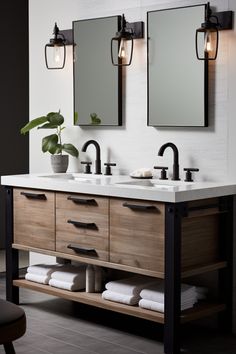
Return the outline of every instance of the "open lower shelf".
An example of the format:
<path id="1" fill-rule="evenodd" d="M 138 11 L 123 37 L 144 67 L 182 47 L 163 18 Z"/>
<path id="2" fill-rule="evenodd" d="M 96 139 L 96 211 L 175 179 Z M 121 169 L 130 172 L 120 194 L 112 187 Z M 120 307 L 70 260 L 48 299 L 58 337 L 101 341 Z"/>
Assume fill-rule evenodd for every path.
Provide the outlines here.
<path id="1" fill-rule="evenodd" d="M 50 286 L 28 281 L 24 279 L 18 279 L 13 281 L 13 286 L 21 287 L 55 296 L 70 300 L 113 311 L 137 317 L 159 323 L 164 324 L 164 314 L 158 312 L 142 309 L 137 306 L 130 306 L 106 300 L 102 299 L 101 293 L 72 292 L 56 288 Z M 217 313 L 225 309 L 225 304 L 218 304 L 202 303 L 197 305 L 193 309 L 186 310 L 181 313 L 181 322 L 183 323 L 204 317 Z"/>
<path id="2" fill-rule="evenodd" d="M 104 261 L 93 259 L 91 256 L 90 258 L 76 255 L 72 255 L 60 252 L 43 249 L 36 248 L 19 244 L 13 243 L 12 248 L 25 251 L 29 251 L 52 256 L 66 259 L 85 263 L 90 264 L 97 265 L 108 268 L 126 271 L 134 273 L 142 274 L 148 276 L 164 279 L 164 272 L 158 272 L 151 270 L 143 269 L 125 265 Z M 216 261 L 209 264 L 205 264 L 197 265 L 193 267 L 184 268 L 181 273 L 181 278 L 185 278 L 200 274 L 201 274 L 217 270 L 227 267 L 227 261 Z"/>

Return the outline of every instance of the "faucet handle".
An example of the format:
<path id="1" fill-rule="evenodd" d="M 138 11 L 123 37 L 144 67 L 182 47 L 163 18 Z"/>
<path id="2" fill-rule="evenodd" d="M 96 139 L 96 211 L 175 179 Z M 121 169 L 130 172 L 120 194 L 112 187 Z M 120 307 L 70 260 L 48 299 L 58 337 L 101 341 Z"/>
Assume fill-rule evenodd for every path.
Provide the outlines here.
<path id="1" fill-rule="evenodd" d="M 168 167 L 159 166 L 155 166 L 152 168 L 157 169 L 161 169 L 161 175 L 159 179 L 161 180 L 165 180 L 169 179 L 167 177 L 166 170 L 168 170 Z"/>
<path id="2" fill-rule="evenodd" d="M 193 182 L 192 175 L 191 171 L 192 172 L 197 172 L 200 170 L 197 168 L 185 168 L 182 170 L 186 171 L 185 182 Z"/>
<path id="3" fill-rule="evenodd" d="M 88 161 L 81 161 L 81 164 L 85 164 L 85 169 L 84 173 L 89 174 L 91 174 L 91 169 L 90 165 L 92 165 L 92 162 Z"/>
<path id="4" fill-rule="evenodd" d="M 109 163 L 104 163 L 104 164 L 106 167 L 104 175 L 112 175 L 111 170 L 111 166 L 116 166 L 116 163 L 111 163 L 107 162 Z"/>

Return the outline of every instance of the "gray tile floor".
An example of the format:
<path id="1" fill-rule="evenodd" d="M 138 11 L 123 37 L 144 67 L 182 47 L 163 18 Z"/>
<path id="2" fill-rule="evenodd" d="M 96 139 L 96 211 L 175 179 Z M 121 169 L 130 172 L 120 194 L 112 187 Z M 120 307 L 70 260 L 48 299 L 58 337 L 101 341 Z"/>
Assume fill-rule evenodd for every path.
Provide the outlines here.
<path id="1" fill-rule="evenodd" d="M 146 321 L 98 309 L 24 289 L 20 289 L 20 293 L 21 305 L 25 310 L 27 318 L 27 333 L 21 338 L 14 343 L 17 354 L 38 354 L 42 353 L 57 354 L 163 354 L 162 331 L 162 326 Z M 207 329 L 199 326 L 188 325 L 183 328 L 183 351 L 190 354 L 236 354 L 236 336 L 230 335 L 223 335 L 214 330 Z M 0 297 L 5 299 L 5 282 L 4 275 L 0 275 Z M 0 354 L 4 353 L 2 346 L 0 346 Z"/>

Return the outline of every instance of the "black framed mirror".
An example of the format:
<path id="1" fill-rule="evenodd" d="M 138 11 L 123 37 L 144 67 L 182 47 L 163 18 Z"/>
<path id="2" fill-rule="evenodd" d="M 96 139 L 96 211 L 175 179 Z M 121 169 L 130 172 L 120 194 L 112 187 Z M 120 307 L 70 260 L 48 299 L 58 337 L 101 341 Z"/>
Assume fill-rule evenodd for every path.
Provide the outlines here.
<path id="1" fill-rule="evenodd" d="M 73 74 L 74 92 L 74 124 L 81 126 L 117 126 L 122 124 L 122 71 L 121 67 L 116 67 L 112 65 L 110 51 L 111 39 L 120 28 L 121 22 L 121 16 L 106 17 L 81 20 L 73 22 L 74 56 Z"/>
<path id="2" fill-rule="evenodd" d="M 147 23 L 148 43 L 147 47 L 148 59 L 148 125 L 160 127 L 162 126 L 204 127 L 208 125 L 208 62 L 197 60 L 195 48 L 195 34 L 196 30 L 205 18 L 205 5 L 190 6 L 153 11 L 147 12 Z"/>

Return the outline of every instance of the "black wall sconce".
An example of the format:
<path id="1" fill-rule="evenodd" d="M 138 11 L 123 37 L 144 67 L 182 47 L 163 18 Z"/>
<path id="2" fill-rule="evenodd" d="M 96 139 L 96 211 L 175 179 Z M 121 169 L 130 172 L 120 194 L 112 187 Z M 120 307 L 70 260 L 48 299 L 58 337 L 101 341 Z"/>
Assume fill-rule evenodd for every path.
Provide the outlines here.
<path id="1" fill-rule="evenodd" d="M 63 69 L 65 65 L 66 55 L 66 46 L 69 45 L 73 45 L 72 34 L 72 30 L 66 30 L 60 31 L 57 25 L 57 23 L 55 23 L 54 30 L 53 29 L 54 38 L 51 38 L 49 42 L 45 46 L 45 61 L 47 69 Z"/>
<path id="2" fill-rule="evenodd" d="M 116 36 L 111 39 L 111 61 L 114 66 L 128 66 L 131 64 L 133 55 L 133 43 L 134 39 L 143 38 L 144 36 L 144 24 L 142 21 L 138 22 L 130 23 L 126 21 L 124 14 L 123 13 L 121 20 L 121 30 L 116 33 Z"/>
<path id="3" fill-rule="evenodd" d="M 196 30 L 195 40 L 196 54 L 198 60 L 215 60 L 217 57 L 219 41 L 219 30 L 232 29 L 232 11 L 228 11 L 220 12 L 213 13 L 210 7 L 209 1 L 206 6 L 205 17 L 205 22 L 201 24 L 201 27 Z"/>

